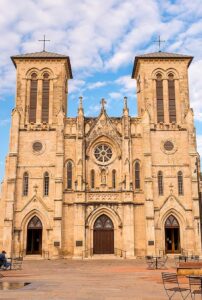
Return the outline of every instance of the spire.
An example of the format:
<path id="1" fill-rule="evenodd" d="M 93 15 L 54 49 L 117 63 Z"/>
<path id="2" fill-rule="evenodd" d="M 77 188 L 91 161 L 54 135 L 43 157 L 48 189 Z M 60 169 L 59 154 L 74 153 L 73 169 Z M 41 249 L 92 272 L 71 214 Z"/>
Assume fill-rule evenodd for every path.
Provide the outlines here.
<path id="1" fill-rule="evenodd" d="M 82 114 L 83 116 L 83 98 L 81 95 L 79 98 L 78 114 L 81 115 Z"/>
<path id="2" fill-rule="evenodd" d="M 124 100 L 124 105 L 123 110 L 123 114 L 128 114 L 129 112 L 127 104 L 127 98 L 125 95 Z"/>

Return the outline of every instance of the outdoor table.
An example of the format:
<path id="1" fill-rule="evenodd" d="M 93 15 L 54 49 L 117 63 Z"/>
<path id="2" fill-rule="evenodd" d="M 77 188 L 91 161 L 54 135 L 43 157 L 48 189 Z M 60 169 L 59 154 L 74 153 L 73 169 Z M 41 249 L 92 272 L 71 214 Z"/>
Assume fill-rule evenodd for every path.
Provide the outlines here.
<path id="1" fill-rule="evenodd" d="M 155 269 L 158 269 L 158 259 L 162 258 L 159 256 L 153 256 L 153 258 L 155 261 Z"/>

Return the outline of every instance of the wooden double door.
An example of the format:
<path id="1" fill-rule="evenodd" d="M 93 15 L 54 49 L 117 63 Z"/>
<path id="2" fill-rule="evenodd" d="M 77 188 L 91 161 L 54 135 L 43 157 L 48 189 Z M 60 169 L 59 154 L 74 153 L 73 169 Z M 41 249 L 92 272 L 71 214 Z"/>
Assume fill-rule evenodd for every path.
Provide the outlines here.
<path id="1" fill-rule="evenodd" d="M 93 253 L 96 254 L 113 254 L 114 252 L 114 228 L 113 224 L 111 220 L 108 216 L 104 215 L 101 215 L 95 222 L 94 226 L 93 235 Z"/>

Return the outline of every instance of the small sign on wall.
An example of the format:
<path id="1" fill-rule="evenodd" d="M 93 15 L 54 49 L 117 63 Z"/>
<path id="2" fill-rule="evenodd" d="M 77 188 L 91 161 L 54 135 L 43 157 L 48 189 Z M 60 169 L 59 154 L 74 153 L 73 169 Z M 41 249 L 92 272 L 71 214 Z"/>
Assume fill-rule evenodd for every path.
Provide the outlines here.
<path id="1" fill-rule="evenodd" d="M 154 241 L 153 240 L 149 240 L 148 243 L 148 245 L 153 246 L 154 245 Z"/>
<path id="2" fill-rule="evenodd" d="M 83 241 L 81 240 L 77 240 L 76 243 L 76 247 L 84 246 L 83 245 Z"/>
<path id="3" fill-rule="evenodd" d="M 54 245 L 55 247 L 59 247 L 60 246 L 60 242 L 58 241 L 54 241 Z"/>

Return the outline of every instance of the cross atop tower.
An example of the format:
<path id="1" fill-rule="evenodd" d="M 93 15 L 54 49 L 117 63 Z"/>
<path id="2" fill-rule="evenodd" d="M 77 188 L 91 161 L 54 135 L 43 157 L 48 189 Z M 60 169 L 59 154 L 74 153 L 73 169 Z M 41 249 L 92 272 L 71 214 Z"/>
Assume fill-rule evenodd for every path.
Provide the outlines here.
<path id="1" fill-rule="evenodd" d="M 45 34 L 44 37 L 42 40 L 38 40 L 38 41 L 43 42 L 43 50 L 45 53 L 46 49 L 45 51 L 45 45 L 46 47 L 45 43 L 49 41 L 50 43 L 50 40 L 46 40 L 45 38 Z"/>
<path id="2" fill-rule="evenodd" d="M 161 40 L 160 36 L 159 34 L 158 40 L 153 42 L 158 43 L 159 48 L 159 52 L 161 52 L 161 44 L 166 42 L 164 41 L 166 40 Z"/>

